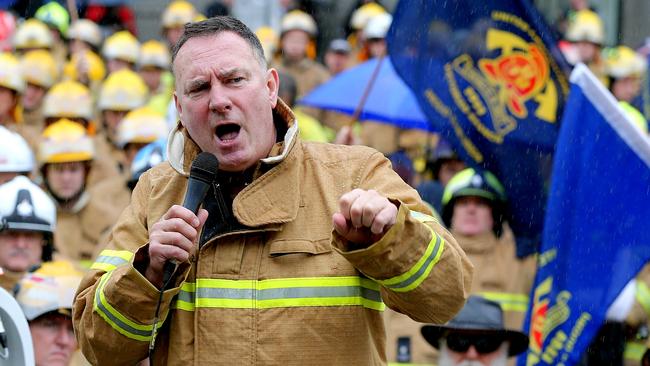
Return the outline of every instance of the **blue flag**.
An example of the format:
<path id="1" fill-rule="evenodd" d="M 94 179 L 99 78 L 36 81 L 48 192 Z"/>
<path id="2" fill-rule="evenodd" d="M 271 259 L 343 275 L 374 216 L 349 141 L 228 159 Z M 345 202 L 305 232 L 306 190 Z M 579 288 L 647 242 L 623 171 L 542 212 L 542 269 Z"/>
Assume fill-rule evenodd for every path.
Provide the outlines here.
<path id="1" fill-rule="evenodd" d="M 568 84 L 562 72 L 567 69 L 560 52 L 551 36 L 551 32 L 533 6 L 526 0 L 401 0 L 394 15 L 394 21 L 387 38 L 390 57 L 396 70 L 414 92 L 424 112 L 434 126 L 432 130 L 440 131 L 453 145 L 465 162 L 474 167 L 488 169 L 497 175 L 506 188 L 510 213 L 509 222 L 517 239 L 518 255 L 525 256 L 535 251 L 540 244 L 546 198 L 546 184 L 550 171 L 550 164 Z"/>
<path id="2" fill-rule="evenodd" d="M 650 213 L 650 141 L 626 116 L 613 97 L 584 65 L 578 65 L 571 75 L 572 87 L 563 118 L 554 159 L 553 174 L 537 274 L 529 317 L 530 348 L 525 360 L 527 366 L 548 365 L 571 365 L 577 362 L 604 320 L 607 309 L 624 287 L 650 258 L 650 231 L 647 224 Z"/>

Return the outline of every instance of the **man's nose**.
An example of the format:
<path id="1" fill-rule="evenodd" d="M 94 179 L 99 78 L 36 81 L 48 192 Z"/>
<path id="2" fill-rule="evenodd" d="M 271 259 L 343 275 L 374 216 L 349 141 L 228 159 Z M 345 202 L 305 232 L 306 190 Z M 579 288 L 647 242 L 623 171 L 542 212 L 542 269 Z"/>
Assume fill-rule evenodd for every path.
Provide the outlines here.
<path id="1" fill-rule="evenodd" d="M 479 359 L 480 354 L 477 352 L 475 347 L 473 346 L 475 345 L 471 345 L 467 351 L 466 353 L 466 357 L 464 358 L 471 360 L 475 360 Z"/>
<path id="2" fill-rule="evenodd" d="M 58 334 L 56 338 L 56 342 L 63 347 L 67 347 L 76 344 L 76 339 L 72 330 L 71 327 L 67 325 L 61 325 L 58 330 Z"/>
<path id="3" fill-rule="evenodd" d="M 210 92 L 210 99 L 209 106 L 210 110 L 219 113 L 224 113 L 229 111 L 232 107 L 232 103 L 227 90 L 223 86 L 217 85 L 212 85 Z"/>

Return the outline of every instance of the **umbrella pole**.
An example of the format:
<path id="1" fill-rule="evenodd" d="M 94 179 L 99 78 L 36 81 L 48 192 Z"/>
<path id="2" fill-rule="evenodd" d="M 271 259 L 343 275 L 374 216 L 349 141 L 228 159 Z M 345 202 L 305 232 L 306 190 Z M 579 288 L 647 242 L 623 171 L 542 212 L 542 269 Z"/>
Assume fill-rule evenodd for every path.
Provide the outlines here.
<path id="1" fill-rule="evenodd" d="M 67 0 L 67 5 L 68 11 L 70 15 L 72 22 L 76 22 L 79 18 L 76 5 L 75 0 Z"/>
<path id="2" fill-rule="evenodd" d="M 351 119 L 347 125 L 351 127 L 358 119 L 363 109 L 374 84 L 377 78 L 383 62 L 385 56 L 380 56 L 376 66 L 370 79 L 367 84 L 360 100 L 357 106 Z"/>

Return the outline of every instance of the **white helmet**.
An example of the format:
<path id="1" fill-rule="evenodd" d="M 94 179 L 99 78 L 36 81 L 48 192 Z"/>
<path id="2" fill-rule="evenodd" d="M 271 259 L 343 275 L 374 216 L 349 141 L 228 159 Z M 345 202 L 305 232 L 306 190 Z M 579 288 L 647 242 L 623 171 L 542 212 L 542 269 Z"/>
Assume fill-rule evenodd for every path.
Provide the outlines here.
<path id="1" fill-rule="evenodd" d="M 0 145 L 0 172 L 9 172 L 26 173 L 30 172 L 34 169 L 35 163 L 34 155 L 28 144 L 20 134 L 11 131 L 0 125 L 0 141 L 3 141 Z"/>
<path id="2" fill-rule="evenodd" d="M 2 225 L 2 230 L 37 231 L 52 235 L 54 233 L 56 225 L 56 210 L 55 205 L 51 198 L 40 188 L 28 178 L 24 176 L 17 176 L 10 181 L 0 186 L 0 214 Z"/>
<path id="3" fill-rule="evenodd" d="M 385 13 L 376 15 L 370 19 L 366 25 L 363 30 L 363 34 L 366 39 L 385 39 L 392 22 L 392 15 Z"/>

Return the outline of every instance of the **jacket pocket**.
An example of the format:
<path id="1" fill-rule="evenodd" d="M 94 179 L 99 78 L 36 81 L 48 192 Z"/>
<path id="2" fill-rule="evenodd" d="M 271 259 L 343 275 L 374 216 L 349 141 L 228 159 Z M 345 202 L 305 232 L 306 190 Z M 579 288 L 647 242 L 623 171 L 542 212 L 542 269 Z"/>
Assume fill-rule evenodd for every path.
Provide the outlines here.
<path id="1" fill-rule="evenodd" d="M 277 257 L 294 254 L 298 254 L 315 255 L 327 253 L 332 251 L 329 238 L 325 239 L 317 240 L 293 239 L 287 239 L 277 240 L 270 243 L 269 252 L 269 257 Z"/>

